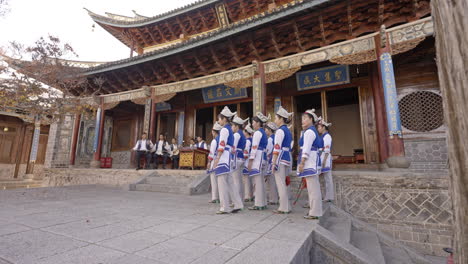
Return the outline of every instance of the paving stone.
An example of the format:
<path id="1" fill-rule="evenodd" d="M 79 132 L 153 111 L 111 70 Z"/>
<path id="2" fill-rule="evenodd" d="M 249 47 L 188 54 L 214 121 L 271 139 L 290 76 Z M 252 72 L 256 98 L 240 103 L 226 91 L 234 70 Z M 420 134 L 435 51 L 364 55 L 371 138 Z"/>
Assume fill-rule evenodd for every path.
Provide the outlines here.
<path id="1" fill-rule="evenodd" d="M 12 223 L 8 224 L 1 224 L 0 222 L 0 236 L 26 231 L 32 229 L 28 227 L 25 227 L 27 226 Z"/>
<path id="2" fill-rule="evenodd" d="M 161 242 L 170 239 L 171 237 L 167 235 L 158 234 L 153 232 L 141 231 L 130 233 L 117 237 L 103 241 L 102 241 L 97 244 L 129 253 L 132 253 L 144 249 Z"/>
<path id="3" fill-rule="evenodd" d="M 46 258 L 39 260 L 36 264 L 65 264 L 63 263 L 72 264 L 84 264 L 82 263 L 91 264 L 100 264 L 104 262 L 113 260 L 123 256 L 125 253 L 118 251 L 102 247 L 95 245 L 87 245 L 89 246 L 79 248 L 66 252 Z"/>
<path id="4" fill-rule="evenodd" d="M 300 248 L 300 244 L 298 243 L 288 241 L 272 239 L 264 237 L 262 237 L 237 255 L 234 258 L 227 262 L 229 264 L 256 264 L 261 263 L 276 264 L 276 263 L 280 264 L 289 263 L 289 262 L 298 250 Z"/>
<path id="5" fill-rule="evenodd" d="M 189 263 L 202 256 L 211 250 L 213 250 L 215 246 L 207 243 L 190 240 L 179 238 L 173 238 L 173 239 L 160 243 L 151 247 L 138 252 L 135 254 L 137 255 L 157 260 L 163 262 L 174 264 L 181 263 Z"/>
<path id="6" fill-rule="evenodd" d="M 165 263 L 154 260 L 135 255 L 131 254 L 127 254 L 127 255 L 114 259 L 105 262 L 102 264 L 163 264 Z"/>
<path id="7" fill-rule="evenodd" d="M 16 264 L 27 263 L 35 263 L 37 259 L 42 258 L 61 253 L 80 247 L 85 246 L 89 244 L 80 241 L 38 230 L 32 230 L 0 237 L 0 257 Z"/>
<path id="8" fill-rule="evenodd" d="M 192 240 L 200 241 L 212 244 L 217 246 L 225 242 L 238 235 L 240 232 L 226 228 L 222 228 L 206 226 L 194 230 L 179 237 Z"/>
<path id="9" fill-rule="evenodd" d="M 227 248 L 217 247 L 194 261 L 195 262 L 191 262 L 191 264 L 215 264 L 224 263 L 226 262 L 240 252 L 240 251 L 232 249 Z"/>
<path id="10" fill-rule="evenodd" d="M 255 241 L 261 237 L 261 234 L 249 232 L 243 232 L 238 235 L 224 243 L 222 246 L 223 247 L 231 249 L 239 250 L 243 250 Z"/>
<path id="11" fill-rule="evenodd" d="M 107 225 L 82 231 L 78 233 L 69 234 L 69 236 L 78 240 L 86 241 L 87 242 L 94 243 L 126 234 L 135 231 L 133 228 L 113 225 Z"/>
<path id="12" fill-rule="evenodd" d="M 119 226 L 124 226 L 133 228 L 136 230 L 145 229 L 165 223 L 170 221 L 166 219 L 162 219 L 158 217 L 152 216 L 148 216 L 146 217 L 120 222 L 115 224 Z"/>
<path id="13" fill-rule="evenodd" d="M 301 242 L 305 240 L 310 234 L 310 233 L 318 223 L 318 221 L 314 221 L 303 219 L 299 219 L 287 218 L 268 232 L 264 237 L 272 239 L 285 240 L 295 242 Z"/>
<path id="14" fill-rule="evenodd" d="M 163 223 L 159 225 L 146 229 L 146 231 L 149 231 L 161 234 L 163 234 L 171 236 L 178 236 L 191 231 L 195 229 L 200 227 L 201 225 L 185 223 L 178 222 L 172 221 L 168 221 L 170 222 Z"/>
<path id="15" fill-rule="evenodd" d="M 31 227 L 36 228 L 51 226 L 64 223 L 67 223 L 80 220 L 82 218 L 68 215 L 59 214 L 55 213 L 56 214 L 46 213 L 42 213 L 38 214 L 26 215 L 17 217 L 15 222 Z"/>

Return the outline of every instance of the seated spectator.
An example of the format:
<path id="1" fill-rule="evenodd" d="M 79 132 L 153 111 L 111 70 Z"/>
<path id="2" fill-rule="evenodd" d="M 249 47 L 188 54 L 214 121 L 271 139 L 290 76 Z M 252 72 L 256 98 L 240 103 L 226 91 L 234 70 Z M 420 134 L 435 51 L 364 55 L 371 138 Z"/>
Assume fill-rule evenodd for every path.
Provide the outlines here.
<path id="1" fill-rule="evenodd" d="M 173 169 L 178 169 L 179 165 L 179 148 L 177 144 L 177 142 L 175 138 L 172 138 L 172 142 L 170 145 L 170 153 L 172 161 L 173 167 Z"/>
<path id="2" fill-rule="evenodd" d="M 141 157 L 145 157 L 146 161 L 145 165 L 145 169 L 148 169 L 150 164 L 151 159 L 151 155 L 150 151 L 153 146 L 153 145 L 151 141 L 147 139 L 147 134 L 143 133 L 140 140 L 138 140 L 134 148 L 133 147 L 133 151 L 136 151 L 136 160 L 137 166 L 136 170 L 140 170 L 141 168 Z"/>
<path id="3" fill-rule="evenodd" d="M 158 169 L 159 158 L 163 159 L 163 169 L 167 168 L 166 167 L 167 157 L 169 156 L 170 148 L 169 144 L 165 139 L 165 135 L 161 134 L 158 141 L 154 144 L 152 149 L 151 150 L 152 154 L 153 152 L 153 157 L 155 165 L 155 169 Z"/>
<path id="4" fill-rule="evenodd" d="M 208 150 L 208 147 L 206 143 L 201 136 L 199 136 L 197 137 L 197 141 L 196 148 L 198 148 Z"/>

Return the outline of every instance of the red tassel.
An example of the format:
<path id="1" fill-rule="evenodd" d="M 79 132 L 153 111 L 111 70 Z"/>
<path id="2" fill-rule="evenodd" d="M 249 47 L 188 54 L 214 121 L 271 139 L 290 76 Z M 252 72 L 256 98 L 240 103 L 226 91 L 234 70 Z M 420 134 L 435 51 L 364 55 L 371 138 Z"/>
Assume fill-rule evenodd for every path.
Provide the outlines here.
<path id="1" fill-rule="evenodd" d="M 302 189 L 307 189 L 307 183 L 305 178 L 302 178 L 302 187 L 303 185 Z"/>
<path id="2" fill-rule="evenodd" d="M 290 177 L 291 176 L 286 176 L 286 186 L 289 186 L 291 182 Z"/>

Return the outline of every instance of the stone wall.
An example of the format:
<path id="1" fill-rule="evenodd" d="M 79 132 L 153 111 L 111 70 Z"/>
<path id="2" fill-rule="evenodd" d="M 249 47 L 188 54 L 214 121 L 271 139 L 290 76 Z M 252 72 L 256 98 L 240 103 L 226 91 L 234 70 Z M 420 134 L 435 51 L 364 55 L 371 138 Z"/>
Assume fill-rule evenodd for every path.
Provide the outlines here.
<path id="1" fill-rule="evenodd" d="M 15 164 L 0 164 L 0 180 L 13 180 L 14 176 Z M 34 169 L 34 179 L 42 179 L 44 176 L 44 165 L 40 164 L 35 164 Z M 21 164 L 19 170 L 17 179 L 21 179 L 25 176 L 26 168 L 27 164 Z"/>
<path id="2" fill-rule="evenodd" d="M 46 187 L 70 186 L 73 185 L 92 185 L 96 184 L 121 187 L 136 182 L 148 174 L 153 172 L 142 170 L 138 171 L 134 170 L 101 169 L 100 169 L 46 169 L 43 184 Z"/>
<path id="3" fill-rule="evenodd" d="M 111 152 L 112 162 L 112 168 L 119 169 L 127 169 L 132 168 L 131 159 L 131 151 L 121 151 L 119 152 Z"/>
<path id="4" fill-rule="evenodd" d="M 369 172 L 334 171 L 334 178 L 337 197 L 336 198 L 336 205 L 359 219 L 371 224 L 379 230 L 417 250 L 424 254 L 445 256 L 442 247 L 450 247 L 452 242 L 452 206 L 448 190 L 449 180 L 448 176 L 431 176 L 427 174 L 406 173 Z"/>
<path id="5" fill-rule="evenodd" d="M 434 138 L 430 139 L 404 139 L 405 150 L 405 154 L 411 162 L 411 166 L 410 169 L 417 172 L 448 171 L 448 159 L 447 144 L 445 138 Z"/>
<path id="6" fill-rule="evenodd" d="M 48 142 L 46 153 L 45 164 L 44 164 L 46 168 L 66 168 L 69 166 L 69 162 L 71 145 L 73 129 L 74 116 L 67 115 L 59 121 L 55 123 L 51 124 L 49 133 Z"/>

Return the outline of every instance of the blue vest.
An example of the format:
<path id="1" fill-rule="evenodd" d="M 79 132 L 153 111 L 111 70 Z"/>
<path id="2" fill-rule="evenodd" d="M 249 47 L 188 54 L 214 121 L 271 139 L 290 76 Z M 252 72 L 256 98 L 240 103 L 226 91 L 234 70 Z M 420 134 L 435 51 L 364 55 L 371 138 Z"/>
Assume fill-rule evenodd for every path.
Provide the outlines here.
<path id="1" fill-rule="evenodd" d="M 244 157 L 243 151 L 244 151 L 246 143 L 246 139 L 244 135 L 244 134 L 240 128 L 238 132 L 235 132 L 240 135 L 240 137 L 238 143 L 236 147 L 237 157 L 243 159 Z"/>
<path id="2" fill-rule="evenodd" d="M 206 142 L 202 141 L 204 142 L 199 143 L 201 142 L 197 142 L 196 147 L 199 148 L 203 148 L 204 149 L 206 145 Z"/>
<path id="3" fill-rule="evenodd" d="M 232 147 L 234 143 L 234 137 L 231 125 L 229 124 L 227 124 L 223 127 L 226 128 L 228 130 L 229 134 L 228 138 L 227 139 L 226 146 L 228 146 Z"/>
<path id="4" fill-rule="evenodd" d="M 290 131 L 286 125 L 283 125 L 279 128 L 284 132 L 284 136 L 281 147 L 282 149 L 285 148 L 289 149 L 289 151 L 283 150 L 281 156 L 279 157 L 280 161 L 284 161 L 288 163 L 288 165 L 291 161 L 291 149 L 292 135 Z"/>
<path id="5" fill-rule="evenodd" d="M 215 138 L 216 142 L 216 148 L 215 153 L 219 152 L 218 151 L 219 143 L 220 135 L 218 134 L 219 135 Z"/>
<path id="6" fill-rule="evenodd" d="M 324 145 L 323 140 L 323 139 L 319 134 L 315 127 L 316 126 L 312 126 L 305 130 L 299 141 L 299 146 L 302 147 L 303 147 L 304 141 L 304 136 L 306 131 L 308 130 L 312 130 L 316 136 L 314 141 L 312 145 L 312 150 L 318 151 L 319 148 L 323 148 Z"/>
<path id="7" fill-rule="evenodd" d="M 262 133 L 262 137 L 259 143 L 258 149 L 262 150 L 266 149 L 266 147 L 268 143 L 268 137 L 264 129 L 262 128 L 261 128 L 257 131 L 260 131 Z"/>
<path id="8" fill-rule="evenodd" d="M 248 150 L 249 151 L 249 155 L 252 147 L 252 137 L 249 138 L 245 138 L 247 139 L 245 140 L 250 142 L 250 146 Z"/>

